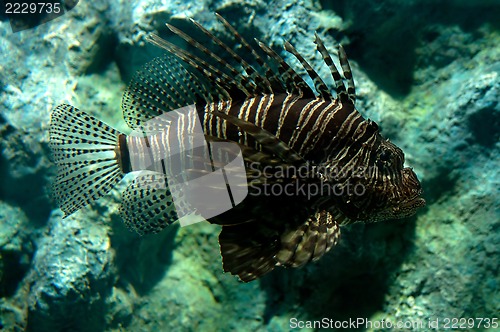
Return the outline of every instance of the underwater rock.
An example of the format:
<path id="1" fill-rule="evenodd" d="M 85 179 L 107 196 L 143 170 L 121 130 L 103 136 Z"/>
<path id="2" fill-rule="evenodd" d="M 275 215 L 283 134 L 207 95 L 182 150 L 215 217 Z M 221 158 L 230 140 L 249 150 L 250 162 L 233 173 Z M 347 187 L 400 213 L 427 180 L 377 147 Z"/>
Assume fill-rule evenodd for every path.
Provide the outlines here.
<path id="1" fill-rule="evenodd" d="M 496 70 L 493 66 L 470 74 L 466 80 L 452 76 L 449 82 L 444 89 L 440 91 L 436 89 L 436 98 L 442 100 L 436 104 L 435 111 L 424 117 L 422 122 L 423 132 L 417 141 L 419 143 L 425 141 L 433 143 L 427 145 L 424 156 L 418 159 L 433 161 L 433 163 L 425 166 L 425 173 L 431 177 L 446 177 L 455 172 L 468 167 L 471 161 L 479 154 L 486 153 L 498 143 L 500 137 L 498 130 L 500 123 L 500 106 L 499 102 L 500 90 L 500 65 L 496 65 Z M 430 123 L 429 118 L 439 121 Z"/>
<path id="2" fill-rule="evenodd" d="M 0 52 L 4 55 L 0 64 L 0 148 L 2 152 L 0 159 L 0 171 L 6 175 L 0 185 L 0 199 L 17 201 L 30 218 L 40 223 L 45 222 L 50 213 L 51 205 L 48 189 L 51 180 L 52 164 L 49 159 L 47 130 L 51 111 L 58 103 L 71 101 L 83 108 L 106 114 L 109 108 L 114 114 L 119 113 L 120 92 L 114 93 L 113 87 L 121 88 L 117 68 L 112 66 L 106 67 L 112 61 L 109 52 L 114 50 L 111 30 L 105 28 L 107 22 L 103 17 L 109 3 L 107 0 L 79 6 L 60 17 L 35 28 L 12 33 L 8 20 L 0 22 Z M 103 83 L 108 88 L 104 89 L 98 84 L 87 84 L 84 75 L 103 70 L 103 67 L 116 74 Z M 26 191 L 36 199 L 26 200 Z"/>
<path id="3" fill-rule="evenodd" d="M 62 96 L 70 100 L 76 97 L 75 90 L 77 83 L 76 76 L 103 70 L 102 61 L 109 63 L 110 57 L 108 52 L 113 49 L 113 43 L 108 40 L 108 31 L 105 27 L 106 21 L 102 16 L 107 7 L 107 1 L 98 1 L 85 6 L 77 6 L 63 16 L 34 28 L 15 33 L 11 32 L 8 22 L 0 22 L 1 53 L 10 55 L 2 59 L 2 71 L 0 79 L 3 84 L 0 100 L 4 107 L 3 116 L 12 127 L 27 131 L 39 139 L 43 137 L 45 133 L 44 129 L 48 123 L 50 111 Z"/>
<path id="4" fill-rule="evenodd" d="M 110 330 L 122 328 L 129 325 L 133 317 L 134 309 L 134 302 L 136 299 L 136 297 L 130 294 L 134 292 L 128 292 L 120 288 L 113 287 L 111 293 L 106 302 L 107 310 L 106 320 Z"/>
<path id="5" fill-rule="evenodd" d="M 468 169 L 479 156 L 490 154 L 494 156 L 498 150 L 500 119 L 500 63 L 491 60 L 500 57 L 500 52 L 494 48 L 486 48 L 471 59 L 457 60 L 439 72 L 439 76 L 432 81 L 424 84 L 416 89 L 415 95 L 409 98 L 414 110 L 424 110 L 419 119 L 413 124 L 421 130 L 411 132 L 406 140 L 411 147 L 412 157 L 418 161 L 418 166 L 425 181 L 433 182 L 429 185 L 428 194 L 435 196 L 450 186 L 436 186 L 436 184 L 447 184 L 455 182 L 462 175 L 464 170 Z"/>
<path id="6" fill-rule="evenodd" d="M 482 317 L 495 318 L 500 311 L 499 290 L 500 278 L 498 274 L 500 250 L 500 235 L 498 231 L 500 216 L 500 209 L 498 205 L 500 182 L 498 163 L 485 156 L 478 156 L 475 168 L 462 173 L 463 178 L 452 189 L 458 193 L 430 206 L 428 212 L 420 217 L 416 223 L 414 253 L 406 259 L 398 271 L 386 297 L 385 317 L 394 320 L 413 320 L 417 318 L 426 321 L 432 319 L 449 317 L 466 318 Z M 498 149 L 495 157 L 498 161 Z"/>
<path id="7" fill-rule="evenodd" d="M 494 0 L 477 1 L 472 3 L 460 0 L 440 1 L 412 1 L 402 0 L 382 1 L 362 0 L 358 1 L 338 0 L 334 1 L 320 0 L 319 2 L 324 9 L 332 10 L 341 17 L 345 23 L 345 29 L 341 33 L 347 35 L 351 42 L 347 51 L 352 50 L 350 58 L 359 62 L 371 79 L 382 89 L 394 95 L 403 97 L 411 93 L 411 89 L 414 84 L 414 72 L 419 63 L 418 55 L 414 52 L 420 43 L 430 43 L 438 33 L 433 26 L 440 25 L 440 30 L 444 30 L 454 26 L 459 26 L 474 33 L 482 25 L 489 22 L 498 26 L 498 19 L 499 3 Z M 474 37 L 457 48 L 448 49 L 449 36 L 445 36 L 439 45 L 441 54 L 449 53 L 443 64 L 450 60 L 449 55 L 454 51 L 461 48 L 474 48 L 478 38 Z M 426 53 L 426 57 L 432 56 L 432 53 Z"/>
<path id="8" fill-rule="evenodd" d="M 30 229 L 29 220 L 20 208 L 12 206 L 0 200 L 0 328 L 9 331 L 21 330 L 25 323 L 25 303 L 24 299 L 25 293 L 22 281 L 30 269 L 30 265 L 34 249 L 30 237 L 32 230 Z"/>
<path id="9" fill-rule="evenodd" d="M 2 298 L 0 301 L 0 329 L 6 331 L 24 331 L 26 323 L 25 311 L 21 303 L 14 304 L 15 301 L 9 301 L 8 299 Z"/>
<path id="10" fill-rule="evenodd" d="M 175 241 L 175 246 L 171 252 L 169 246 L 163 246 L 163 255 L 170 255 L 169 261 L 166 265 L 159 259 L 155 262 L 163 266 L 162 274 L 156 279 L 152 277 L 151 268 L 139 268 L 135 273 L 141 273 L 146 282 L 136 288 L 140 297 L 135 299 L 134 315 L 127 330 L 209 331 L 241 330 L 243 325 L 245 330 L 254 331 L 261 327 L 265 308 L 266 295 L 257 283 L 242 284 L 229 274 L 223 274 L 217 244 L 217 237 L 220 227 L 206 223 L 200 223 L 171 231 L 167 229 L 158 235 L 168 232 L 174 233 L 169 236 Z M 151 252 L 152 248 L 145 241 L 155 241 L 153 236 L 145 236 L 143 245 L 148 247 L 142 251 Z M 124 277 L 130 274 L 124 272 Z M 152 255 L 158 257 L 160 253 Z"/>
<path id="11" fill-rule="evenodd" d="M 0 200 L 0 259 L 2 267 L 0 271 L 0 293 L 3 296 L 11 294 L 16 289 L 15 285 L 8 285 L 5 283 L 15 282 L 21 280 L 23 275 L 9 275 L 16 272 L 27 271 L 30 263 L 33 252 L 33 248 L 29 236 L 31 232 L 29 229 L 30 225 L 27 217 L 20 208 L 12 206 Z"/>
<path id="12" fill-rule="evenodd" d="M 447 317 L 466 318 L 482 317 L 495 318 L 500 311 L 499 294 L 500 279 L 498 275 L 500 239 L 499 227 L 500 171 L 498 164 L 500 157 L 500 72 L 498 42 L 498 34 L 484 27 L 477 32 L 474 40 L 460 46 L 461 50 L 439 70 L 434 62 L 429 70 L 423 68 L 416 72 L 416 77 L 428 79 L 416 86 L 403 104 L 417 114 L 409 119 L 405 125 L 405 135 L 400 137 L 411 152 L 409 157 L 423 180 L 424 190 L 429 203 L 427 211 L 419 215 L 415 224 L 412 251 L 394 272 L 393 279 L 385 296 L 384 313 L 377 314 L 374 318 L 396 321 L 428 321 Z M 471 38 L 457 27 L 440 31 L 444 38 L 435 38 L 436 45 L 424 45 L 417 53 L 424 57 L 432 53 L 421 49 L 446 50 L 450 41 Z"/>
<path id="13" fill-rule="evenodd" d="M 29 278 L 30 286 L 28 320 L 28 329 L 34 331 L 72 329 L 77 329 L 81 331 L 97 331 L 102 330 L 105 324 L 106 302 L 116 278 L 113 262 L 114 252 L 110 247 L 110 242 L 106 228 L 92 221 L 92 216 L 80 214 L 61 220 L 61 213 L 53 213 L 49 223 L 50 232 L 38 244 L 38 248 L 33 261 L 33 266 Z"/>

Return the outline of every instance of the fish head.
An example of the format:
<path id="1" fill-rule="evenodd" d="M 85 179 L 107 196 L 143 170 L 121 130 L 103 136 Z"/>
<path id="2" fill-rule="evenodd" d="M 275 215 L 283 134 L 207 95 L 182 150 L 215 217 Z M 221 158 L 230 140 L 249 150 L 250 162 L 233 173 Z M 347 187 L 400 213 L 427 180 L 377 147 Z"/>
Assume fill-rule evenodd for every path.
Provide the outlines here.
<path id="1" fill-rule="evenodd" d="M 340 200 L 340 209 L 353 220 L 368 222 L 373 222 L 391 219 L 398 219 L 411 216 L 416 213 L 418 208 L 425 206 L 425 201 L 421 196 L 423 191 L 420 182 L 412 168 L 404 166 L 405 157 L 403 151 L 393 143 L 383 138 L 377 132 L 377 143 L 371 153 L 370 164 L 362 167 L 360 171 L 349 179 L 351 190 L 347 190 Z"/>
<path id="2" fill-rule="evenodd" d="M 418 208 L 425 206 L 425 200 L 421 197 L 423 190 L 417 175 L 412 168 L 404 166 L 405 158 L 403 151 L 389 140 L 382 139 L 378 149 L 375 163 L 381 175 L 380 179 L 377 183 L 374 194 L 381 196 L 380 204 L 382 208 L 376 210 L 373 214 L 374 221 L 379 220 L 405 218 L 411 216 L 416 212 Z"/>
<path id="3" fill-rule="evenodd" d="M 411 216 L 416 213 L 418 208 L 425 206 L 425 201 L 421 196 L 423 191 L 421 184 L 412 168 L 404 166 L 405 159 L 404 152 L 389 140 L 384 139 L 380 136 L 380 144 L 375 153 L 375 163 L 372 167 L 374 168 L 371 179 L 374 180 L 372 187 L 367 183 L 366 187 L 367 193 L 372 199 L 374 203 L 369 205 L 368 213 L 366 217 L 368 221 L 378 221 L 390 219 L 397 219 Z"/>

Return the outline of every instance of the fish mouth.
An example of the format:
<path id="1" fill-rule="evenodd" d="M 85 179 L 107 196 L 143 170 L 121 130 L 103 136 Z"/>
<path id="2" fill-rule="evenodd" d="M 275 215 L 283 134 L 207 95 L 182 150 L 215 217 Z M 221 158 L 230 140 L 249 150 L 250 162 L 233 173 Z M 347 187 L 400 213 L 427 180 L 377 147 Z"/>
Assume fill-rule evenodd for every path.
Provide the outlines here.
<path id="1" fill-rule="evenodd" d="M 400 203 L 400 207 L 404 209 L 405 208 L 412 208 L 415 210 L 426 205 L 425 199 L 421 197 L 423 190 L 419 181 L 416 175 L 412 169 L 408 167 L 403 169 L 403 175 L 405 179 L 405 184 L 407 188 L 411 188 L 408 197 L 404 201 Z"/>
<path id="2" fill-rule="evenodd" d="M 424 198 L 418 196 L 414 198 L 409 200 L 408 200 L 401 205 L 404 207 L 412 207 L 416 209 L 419 208 L 424 207 L 426 204 L 426 202 Z"/>
<path id="3" fill-rule="evenodd" d="M 426 203 L 425 199 L 421 197 L 423 191 L 420 186 L 419 182 L 416 182 L 417 186 L 413 186 L 413 187 L 404 199 L 397 203 L 397 205 L 392 207 L 392 212 L 395 217 L 402 218 L 409 217 L 416 213 L 417 209 L 424 207 Z"/>
<path id="4" fill-rule="evenodd" d="M 412 215 L 416 212 L 416 210 L 425 206 L 426 202 L 424 198 L 420 197 L 422 190 L 419 190 L 417 194 L 412 196 L 412 197 L 407 199 L 399 204 L 395 207 L 393 209 L 393 213 L 399 217 L 408 217 Z"/>

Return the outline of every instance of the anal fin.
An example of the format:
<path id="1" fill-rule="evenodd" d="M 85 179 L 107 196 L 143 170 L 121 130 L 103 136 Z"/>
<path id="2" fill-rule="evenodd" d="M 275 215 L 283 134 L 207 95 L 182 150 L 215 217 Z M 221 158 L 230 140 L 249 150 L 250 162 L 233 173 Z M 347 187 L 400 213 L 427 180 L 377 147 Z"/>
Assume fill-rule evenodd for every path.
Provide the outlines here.
<path id="1" fill-rule="evenodd" d="M 140 235 L 155 233 L 159 232 L 177 220 L 177 215 L 173 201 L 172 195 L 165 178 L 163 174 L 155 173 L 140 175 L 129 185 L 122 195 L 122 203 L 120 209 L 121 216 L 127 227 L 135 231 Z"/>

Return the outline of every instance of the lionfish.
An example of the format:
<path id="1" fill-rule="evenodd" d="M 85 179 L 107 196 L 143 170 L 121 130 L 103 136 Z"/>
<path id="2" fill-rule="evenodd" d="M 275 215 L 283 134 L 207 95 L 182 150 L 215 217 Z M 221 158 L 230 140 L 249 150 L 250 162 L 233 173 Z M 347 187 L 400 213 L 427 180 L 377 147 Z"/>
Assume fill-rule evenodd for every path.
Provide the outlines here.
<path id="1" fill-rule="evenodd" d="M 168 23 L 168 28 L 195 50 L 191 52 L 153 34 L 147 37 L 149 41 L 167 51 L 167 55 L 154 59 L 137 72 L 124 94 L 122 104 L 125 122 L 132 128 L 138 128 L 156 116 L 193 104 L 202 124 L 206 142 L 233 142 L 241 148 L 251 192 L 239 205 L 208 221 L 222 226 L 219 241 L 224 271 L 236 275 L 245 282 L 259 278 L 277 267 L 300 267 L 323 256 L 339 241 L 340 226 L 358 222 L 371 222 L 411 216 L 425 204 L 420 183 L 412 169 L 404 166 L 404 155 L 401 149 L 381 136 L 377 123 L 363 117 L 355 107 L 356 93 L 350 66 L 343 48 L 339 44 L 337 53 L 342 75 L 319 36 L 315 34 L 316 49 L 331 72 L 334 84 L 332 92 L 314 69 L 289 42 L 284 42 L 284 49 L 295 57 L 305 70 L 314 89 L 275 50 L 258 40 L 253 47 L 220 14 L 216 16 L 237 44 L 240 51 L 234 50 L 192 18 L 192 25 L 207 39 L 199 41 Z M 131 151 L 143 151 L 152 144 L 165 144 L 166 136 L 127 136 L 96 118 L 69 105 L 59 105 L 51 115 L 50 144 L 57 167 L 57 177 L 53 187 L 54 196 L 66 217 L 108 193 L 131 169 Z M 133 181 L 122 195 L 121 215 L 127 225 L 140 234 L 155 233 L 176 221 L 175 205 L 169 188 L 143 188 Z M 264 192 L 272 185 L 288 186 L 289 191 Z M 317 188 L 336 188 L 336 192 L 312 191 L 314 184 Z M 304 177 L 290 170 L 302 168 L 308 169 Z M 162 176 L 161 169 L 154 174 Z"/>

